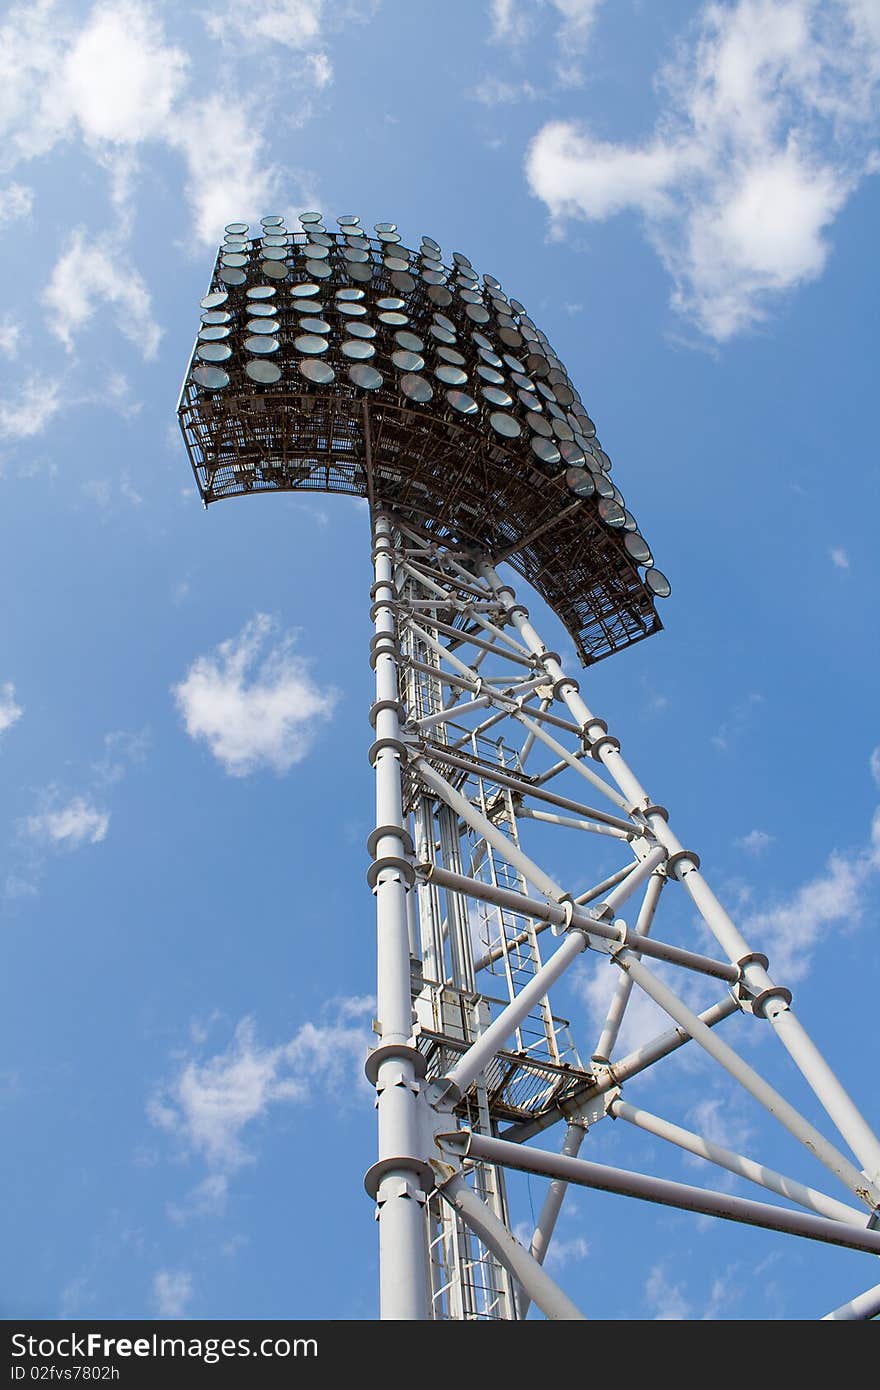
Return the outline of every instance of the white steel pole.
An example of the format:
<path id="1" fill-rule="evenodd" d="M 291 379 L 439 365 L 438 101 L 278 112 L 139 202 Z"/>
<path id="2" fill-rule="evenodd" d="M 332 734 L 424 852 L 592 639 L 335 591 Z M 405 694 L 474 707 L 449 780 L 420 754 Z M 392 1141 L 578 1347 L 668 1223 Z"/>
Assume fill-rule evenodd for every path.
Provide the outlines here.
<path id="1" fill-rule="evenodd" d="M 534 1120 L 511 1125 L 504 1132 L 504 1137 L 515 1142 L 524 1142 L 565 1118 L 576 1119 L 583 1108 L 594 1101 L 600 1094 L 605 1094 L 693 1040 L 687 1029 L 676 1027 L 651 1040 L 623 1058 L 600 1070 L 594 1083 Z M 737 1011 L 738 1006 L 734 998 L 729 995 L 697 1016 L 710 1029 Z"/>
<path id="2" fill-rule="evenodd" d="M 821 1320 L 869 1320 L 880 1314 L 880 1284 L 878 1284 L 824 1316 Z"/>
<path id="3" fill-rule="evenodd" d="M 696 1041 L 817 1158 L 856 1196 L 872 1209 L 880 1203 L 880 1194 L 862 1173 L 817 1130 L 777 1091 L 750 1066 L 726 1043 L 703 1024 L 682 1000 L 629 951 L 623 951 L 614 958 L 620 966 L 629 971 L 640 986 L 667 1014 L 686 1029 Z"/>
<path id="4" fill-rule="evenodd" d="M 616 1096 L 608 1104 L 608 1113 L 616 1119 L 622 1119 L 643 1130 L 667 1141 L 736 1175 L 763 1187 L 820 1215 L 849 1224 L 860 1224 L 864 1219 L 864 1212 L 803 1184 L 745 1156 L 739 1154 L 639 1107 L 634 1107 Z"/>
<path id="5" fill-rule="evenodd" d="M 584 1315 L 543 1269 L 536 1259 L 520 1244 L 503 1223 L 473 1191 L 462 1174 L 456 1173 L 447 1179 L 438 1181 L 438 1190 L 445 1200 L 455 1209 L 470 1228 L 509 1272 L 550 1320 L 584 1320 Z"/>
<path id="6" fill-rule="evenodd" d="M 563 973 L 574 959 L 587 948 L 588 940 L 583 932 L 573 928 L 556 951 L 465 1053 L 444 1079 L 448 1090 L 463 1095 L 475 1078 L 481 1073 L 522 1021 L 546 994 L 549 988 Z"/>
<path id="7" fill-rule="evenodd" d="M 376 1086 L 379 1134 L 378 1161 L 368 1176 L 368 1190 L 375 1191 L 380 1240 L 380 1307 L 382 1319 L 423 1320 L 429 1317 L 427 1226 L 424 1209 L 426 1157 L 422 1150 L 423 1125 L 418 1055 L 411 1042 L 413 1030 L 407 897 L 411 883 L 410 844 L 403 820 L 399 715 L 398 656 L 394 599 L 392 528 L 388 518 L 378 515 L 374 525 L 374 635 L 372 659 L 375 665 L 376 699 L 373 709 L 376 737 L 372 752 L 376 783 L 376 830 L 371 838 L 374 861 L 371 871 L 377 910 L 377 1008 L 381 1040 L 367 1071 Z"/>
<path id="8" fill-rule="evenodd" d="M 530 1253 L 543 1266 L 548 1247 L 556 1226 L 558 1218 L 568 1187 L 567 1182 L 560 1178 L 552 1178 L 530 1244 Z M 568 1126 L 561 1150 L 562 1155 L 576 1158 L 586 1135 L 586 1126 L 582 1123 L 571 1122 Z M 525 1294 L 520 1310 L 520 1317 L 525 1321 L 531 1301 Z"/>
<path id="9" fill-rule="evenodd" d="M 647 1175 L 512 1143 L 479 1134 L 463 1131 L 457 1134 L 438 1135 L 437 1142 L 442 1150 L 459 1158 L 468 1157 L 526 1172 L 552 1177 L 558 1176 L 571 1183 L 755 1226 L 797 1235 L 825 1243 L 880 1255 L 880 1232 L 806 1213 L 712 1191 Z"/>
<path id="10" fill-rule="evenodd" d="M 593 1061 L 604 1065 L 610 1061 L 633 986 L 633 980 L 624 972 L 617 980 L 614 993 L 610 1002 L 605 1022 L 593 1055 Z M 651 927 L 660 895 L 666 881 L 666 876 L 655 871 L 649 880 L 634 930 L 637 935 L 647 936 Z"/>
<path id="11" fill-rule="evenodd" d="M 675 877 L 682 882 L 708 926 L 734 963 L 745 961 L 744 980 L 757 996 L 772 990 L 761 1009 L 841 1134 L 874 1181 L 880 1180 L 880 1142 L 789 1006 L 790 1000 L 779 991 L 700 872 L 698 856 L 686 850 L 667 822 L 666 811 L 653 805 L 649 796 L 621 755 L 619 741 L 608 733 L 606 724 L 594 715 L 580 696 L 578 682 L 564 674 L 558 656 L 547 649 L 529 619 L 528 612 L 486 560 L 478 567 L 495 595 L 505 604 L 512 623 L 528 648 L 542 663 L 554 682 L 554 688 L 590 740 L 593 754 L 601 761 L 636 811 L 641 810 L 651 831 L 676 863 Z"/>

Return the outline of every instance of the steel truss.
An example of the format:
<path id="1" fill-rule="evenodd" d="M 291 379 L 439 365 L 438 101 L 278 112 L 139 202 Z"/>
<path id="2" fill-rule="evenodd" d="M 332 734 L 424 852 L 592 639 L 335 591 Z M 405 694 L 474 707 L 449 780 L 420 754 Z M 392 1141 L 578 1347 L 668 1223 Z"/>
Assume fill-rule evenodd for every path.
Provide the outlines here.
<path id="1" fill-rule="evenodd" d="M 623 758 L 618 740 L 584 702 L 578 684 L 536 632 L 528 612 L 486 557 L 439 541 L 385 510 L 373 511 L 373 635 L 376 825 L 369 842 L 378 931 L 378 1043 L 366 1066 L 377 1093 L 380 1156 L 365 1178 L 380 1224 L 381 1316 L 396 1319 L 523 1319 L 532 1301 L 548 1318 L 584 1317 L 542 1267 L 568 1185 L 583 1185 L 877 1254 L 880 1250 L 880 1142 L 793 1012 L 789 990 L 772 979 L 767 958 L 750 947 L 701 873 L 699 856 L 676 837 L 665 809 L 653 801 Z M 705 1051 L 835 1178 L 837 1196 L 789 1177 L 623 1099 L 626 1083 L 690 1042 Z M 589 1129 L 605 1117 L 619 1119 L 784 1199 L 788 1206 L 742 1198 L 586 1161 L 577 1156 Z M 619 971 L 613 998 L 589 1062 L 583 1062 L 548 997 L 552 985 L 587 951 L 604 955 Z M 738 1011 L 767 1023 L 823 1107 L 837 1135 L 830 1141 L 722 1037 L 718 1025 Z M 556 881 L 524 847 L 539 825 L 617 841 L 621 868 L 578 895 Z M 714 956 L 653 934 L 655 914 L 670 885 L 688 898 L 718 946 Z M 530 1243 L 511 1234 L 504 1172 L 508 1167 L 546 1176 L 550 1184 Z M 635 987 L 669 1015 L 670 1029 L 627 1055 L 618 1056 L 618 1034 Z M 656 966 L 717 983 L 717 1000 L 698 1015 Z M 826 1315 L 833 1319 L 869 1318 L 880 1310 L 880 1285 Z M 557 1124 L 565 1129 L 559 1153 L 526 1141 Z"/>

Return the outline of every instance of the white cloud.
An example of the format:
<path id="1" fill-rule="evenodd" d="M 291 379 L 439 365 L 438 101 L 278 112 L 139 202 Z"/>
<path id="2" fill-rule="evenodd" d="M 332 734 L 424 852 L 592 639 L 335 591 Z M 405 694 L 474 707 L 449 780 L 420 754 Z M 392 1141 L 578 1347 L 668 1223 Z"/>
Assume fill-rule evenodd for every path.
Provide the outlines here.
<path id="1" fill-rule="evenodd" d="M 645 1299 L 656 1320 L 690 1320 L 692 1309 L 681 1285 L 671 1279 L 664 1264 L 658 1263 L 652 1267 L 645 1285 Z"/>
<path id="2" fill-rule="evenodd" d="M 98 4 L 64 58 L 62 73 L 62 93 L 87 140 L 134 144 L 166 135 L 167 123 L 186 76 L 188 59 L 180 49 L 166 45 L 161 25 L 143 4 L 116 0 L 112 3 Z"/>
<path id="3" fill-rule="evenodd" d="M 4 189 L 0 189 L 0 221 L 7 223 L 16 219 L 28 217 L 32 210 L 34 197 L 32 189 L 18 183 L 12 183 Z"/>
<path id="4" fill-rule="evenodd" d="M 603 0 L 551 0 L 562 21 L 559 31 L 560 39 L 573 45 L 582 45 L 588 38 Z"/>
<path id="5" fill-rule="evenodd" d="M 96 844 L 105 840 L 110 820 L 110 814 L 101 810 L 81 796 L 75 796 L 66 806 L 57 810 L 48 810 L 38 815 L 28 817 L 25 823 L 27 833 L 37 840 L 68 848 L 78 848 L 86 843 Z"/>
<path id="6" fill-rule="evenodd" d="M 722 723 L 710 741 L 719 751 L 727 751 L 732 743 L 748 728 L 755 713 L 764 704 L 764 697 L 760 693 L 751 692 L 733 708 L 729 716 Z"/>
<path id="7" fill-rule="evenodd" d="M 880 786 L 880 745 L 872 751 L 869 761 L 869 766 L 871 774 L 876 783 Z"/>
<path id="8" fill-rule="evenodd" d="M 0 734 L 2 734 L 21 718 L 23 711 L 22 707 L 15 700 L 15 688 L 13 682 L 6 682 L 0 688 Z"/>
<path id="9" fill-rule="evenodd" d="M 244 1132 L 276 1105 L 302 1104 L 360 1076 L 369 1036 L 362 1022 L 352 1023 L 352 1017 L 359 1018 L 364 1001 L 335 1001 L 336 1013 L 327 1024 L 304 1023 L 287 1043 L 266 1047 L 259 1043 L 253 1018 L 242 1018 L 227 1049 L 205 1060 L 192 1058 L 184 1062 L 173 1081 L 155 1096 L 147 1109 L 151 1120 L 159 1127 L 178 1135 L 189 1149 L 202 1155 L 214 1170 L 229 1172 L 254 1159 L 243 1143 Z M 214 1198 L 225 1195 L 225 1189 L 206 1194 Z"/>
<path id="10" fill-rule="evenodd" d="M 605 1022 L 609 1006 L 620 975 L 619 969 L 610 964 L 609 959 L 596 953 L 587 953 L 583 960 L 575 963 L 571 972 L 571 984 L 586 1006 L 589 1023 L 595 1032 L 588 1045 L 593 1046 Z M 631 993 L 620 1031 L 615 1056 L 622 1056 L 669 1027 L 669 1018 L 646 993 L 635 987 Z"/>
<path id="11" fill-rule="evenodd" d="M 97 5 L 78 28 L 49 0 L 14 8 L 0 32 L 0 130 L 9 163 L 46 154 L 60 141 L 80 137 L 91 156 L 110 172 L 113 197 L 127 228 L 136 165 L 135 150 L 153 140 L 179 151 L 187 165 L 186 194 L 194 210 L 198 234 L 212 243 L 229 217 L 265 212 L 278 181 L 275 169 L 261 166 L 263 120 L 259 111 L 244 104 L 223 81 L 214 96 L 185 101 L 189 61 L 183 50 L 166 42 L 161 22 L 149 5 L 133 0 L 109 0 Z M 117 276 L 102 265 L 95 248 L 80 242 L 76 255 L 66 251 L 62 261 L 69 271 L 64 286 L 76 308 L 69 330 L 91 313 L 91 300 L 106 298 L 121 306 L 135 320 L 134 333 L 150 356 L 158 342 L 141 282 L 121 248 L 108 258 L 121 268 Z M 299 10 L 303 35 L 321 6 L 294 5 L 250 4 L 256 34 L 292 42 L 294 11 Z M 306 65 L 310 86 L 325 86 L 333 76 L 326 54 L 312 53 Z M 28 190 L 13 184 L 15 210 L 21 216 L 29 209 Z M 230 8 L 227 20 L 233 26 L 245 19 L 240 5 Z M 97 250 L 114 250 L 110 243 Z"/>
<path id="12" fill-rule="evenodd" d="M 841 547 L 834 547 L 828 552 L 833 565 L 837 568 L 845 571 L 850 569 L 850 562 L 846 550 Z"/>
<path id="13" fill-rule="evenodd" d="M 222 1173 L 210 1173 L 207 1177 L 193 1187 L 181 1203 L 169 1203 L 167 1209 L 169 1217 L 178 1225 L 183 1225 L 195 1218 L 219 1217 L 225 1213 L 227 1204 L 229 1183 L 228 1177 Z"/>
<path id="14" fill-rule="evenodd" d="M 145 762 L 147 750 L 149 746 L 149 733 L 147 729 L 142 729 L 136 733 L 120 730 L 109 733 L 104 737 L 104 756 L 93 767 L 96 786 L 108 787 L 121 781 L 131 766 L 141 765 Z"/>
<path id="15" fill-rule="evenodd" d="M 162 332 L 152 316 L 151 299 L 142 279 L 133 266 L 119 237 L 107 234 L 91 240 L 83 227 L 72 233 L 71 244 L 55 264 L 42 300 L 50 312 L 49 324 L 56 336 L 72 351 L 74 336 L 91 320 L 99 304 L 105 302 L 114 306 L 118 325 L 123 334 L 133 342 L 147 359 L 155 357 Z"/>
<path id="16" fill-rule="evenodd" d="M 187 196 L 193 208 L 197 234 L 206 244 L 215 245 L 220 238 L 224 225 L 234 219 L 253 221 L 273 207 L 280 185 L 279 170 L 264 162 L 263 139 L 259 119 L 242 100 L 232 101 L 227 91 L 216 93 L 188 106 L 183 112 L 170 138 L 186 160 L 188 168 Z"/>
<path id="17" fill-rule="evenodd" d="M 12 359 L 17 355 L 19 340 L 21 333 L 21 323 L 7 313 L 0 321 L 0 353 Z"/>
<path id="18" fill-rule="evenodd" d="M 304 757 L 314 741 L 317 723 L 330 717 L 339 698 L 332 688 L 322 689 L 313 682 L 307 661 L 293 653 L 294 633 L 281 634 L 266 651 L 267 645 L 276 634 L 276 625 L 268 615 L 258 613 L 236 637 L 219 644 L 213 655 L 198 657 L 173 693 L 191 738 L 203 739 L 230 776 L 244 776 L 264 766 L 283 774 Z"/>
<path id="19" fill-rule="evenodd" d="M 7 876 L 4 886 L 4 896 L 11 900 L 28 898 L 37 896 L 39 891 L 35 884 L 15 873 L 11 873 Z"/>
<path id="20" fill-rule="evenodd" d="M 182 51 L 165 43 L 161 24 L 149 7 L 134 0 L 109 0 L 94 7 L 79 29 L 53 0 L 37 0 L 10 10 L 0 36 L 0 128 L 8 157 L 29 158 L 46 153 L 59 141 L 78 133 L 90 147 L 100 149 L 112 145 L 135 145 L 145 140 L 163 137 L 186 73 L 187 59 Z"/>
<path id="21" fill-rule="evenodd" d="M 590 1247 L 588 1241 L 582 1236 L 561 1237 L 555 1234 L 547 1251 L 545 1263 L 549 1270 L 562 1270 L 574 1263 L 582 1261 L 589 1255 Z"/>
<path id="22" fill-rule="evenodd" d="M 139 506 L 143 504 L 143 497 L 135 488 L 130 476 L 127 472 L 123 472 L 120 477 L 119 484 L 120 495 L 133 506 Z"/>
<path id="23" fill-rule="evenodd" d="M 549 17 L 557 22 L 554 35 L 560 56 L 555 69 L 556 85 L 567 89 L 583 86 L 584 76 L 578 61 L 587 46 L 602 0 L 524 0 L 490 0 L 491 35 L 492 41 L 503 43 L 531 57 L 533 37 L 545 18 Z M 519 94 L 533 96 L 538 94 L 527 82 L 513 86 L 509 83 L 497 82 L 498 89 L 508 88 L 513 95 L 496 97 L 498 101 L 519 99 Z"/>
<path id="24" fill-rule="evenodd" d="M 81 491 L 97 509 L 103 521 L 107 519 L 114 510 L 117 502 L 120 498 L 128 505 L 141 506 L 144 498 L 137 492 L 128 473 L 123 471 L 119 476 L 112 479 L 88 479 L 81 484 Z"/>
<path id="25" fill-rule="evenodd" d="M 515 0 L 490 0 L 490 12 L 492 24 L 492 38 L 497 40 L 520 42 L 529 31 L 529 23 L 521 5 Z"/>
<path id="26" fill-rule="evenodd" d="M 297 91 L 297 106 L 290 119 L 300 125 L 311 113 L 310 92 L 323 90 L 333 82 L 333 67 L 329 55 L 322 46 L 324 38 L 325 0 L 228 0 L 225 8 L 215 5 L 203 18 L 210 34 L 240 59 L 242 51 L 265 54 L 268 47 L 278 44 L 290 51 L 285 59 L 288 90 L 292 87 Z M 236 191 L 235 211 L 218 220 L 219 214 L 210 221 L 212 231 L 204 234 L 207 241 L 214 241 L 217 231 L 230 216 L 252 217 L 257 211 L 265 212 L 273 199 L 264 195 L 264 188 L 273 193 L 279 182 L 276 169 L 259 165 L 259 140 L 252 146 L 255 159 L 249 171 L 243 169 Z M 331 13 L 331 22 L 349 24 L 371 8 L 350 0 L 341 16 Z M 252 132 L 259 127 L 259 117 L 253 112 L 249 122 Z M 248 124 L 239 122 L 233 135 L 239 137 Z M 204 203 L 205 188 L 197 206 Z M 230 167 L 228 178 L 232 181 L 233 171 Z"/>
<path id="27" fill-rule="evenodd" d="M 677 171 L 676 153 L 660 143 L 629 149 L 595 139 L 569 121 L 555 121 L 544 126 L 532 143 L 527 158 L 527 173 L 532 190 L 546 202 L 556 223 L 579 215 L 589 220 L 602 220 L 625 209 L 636 207 L 659 215 L 669 208 L 668 191 Z"/>
<path id="28" fill-rule="evenodd" d="M 9 10 L 0 32 L 0 135 L 6 164 L 13 163 L 16 156 L 26 158 L 47 152 L 64 133 L 69 116 L 63 98 L 59 99 L 60 56 L 69 26 L 52 0 L 30 0 Z"/>
<path id="29" fill-rule="evenodd" d="M 761 856 L 775 841 L 775 837 L 764 831 L 755 828 L 735 841 L 737 847 L 756 857 Z"/>
<path id="30" fill-rule="evenodd" d="M 525 167 L 532 191 L 546 203 L 558 235 L 569 219 L 602 220 L 627 209 L 637 212 L 674 282 L 672 305 L 719 342 L 762 321 L 777 295 L 821 275 L 830 249 L 825 233 L 862 177 L 873 168 L 869 148 L 880 76 L 880 28 L 867 8 L 851 0 L 739 0 L 733 5 L 704 4 L 690 42 L 660 76 L 658 84 L 667 104 L 652 134 L 633 144 L 608 142 L 572 120 L 546 124 L 530 145 Z"/>
<path id="31" fill-rule="evenodd" d="M 609 958 L 598 953 L 589 952 L 572 967 L 571 984 L 586 1006 L 589 1023 L 595 1031 L 589 1043 L 592 1048 L 605 1022 L 609 1006 L 621 973 Z M 619 1058 L 671 1027 L 669 1017 L 639 986 L 633 986 L 613 1054 Z M 713 995 L 706 979 L 651 960 L 648 967 L 697 1013 L 712 1001 Z"/>
<path id="32" fill-rule="evenodd" d="M 538 96 L 537 90 L 529 81 L 511 82 L 492 75 L 485 75 L 472 91 L 473 99 L 488 107 L 505 104 L 511 104 L 524 99 L 533 100 Z"/>
<path id="33" fill-rule="evenodd" d="M 737 1152 L 746 1153 L 753 1134 L 752 1128 L 741 1112 L 741 1092 L 731 1090 L 730 1094 L 703 1097 L 690 1108 L 687 1118 L 692 1129 L 710 1142 Z M 685 1161 L 699 1165 L 707 1162 L 694 1155 L 685 1155 Z"/>
<path id="34" fill-rule="evenodd" d="M 545 13 L 554 14 L 560 21 L 556 38 L 570 48 L 582 48 L 587 40 L 603 0 L 524 0 L 491 0 L 492 39 L 518 45 L 531 38 L 538 23 Z"/>
<path id="35" fill-rule="evenodd" d="M 813 949 L 830 935 L 829 928 L 847 929 L 859 924 L 864 911 L 866 891 L 880 870 L 880 809 L 872 820 L 869 843 L 863 849 L 847 854 L 835 851 L 830 856 L 823 871 L 777 902 L 750 916 L 743 924 L 743 935 L 754 940 L 758 949 L 767 950 L 771 961 L 771 972 L 782 983 L 796 982 L 808 973 Z"/>
<path id="36" fill-rule="evenodd" d="M 35 375 L 22 384 L 16 396 L 0 400 L 0 438 L 13 439 L 31 438 L 41 433 L 61 409 L 64 402 L 58 384 Z"/>
<path id="37" fill-rule="evenodd" d="M 306 67 L 312 82 L 317 89 L 321 90 L 331 84 L 333 80 L 333 68 L 327 53 L 320 52 L 307 56 Z"/>
<path id="38" fill-rule="evenodd" d="M 260 41 L 276 43 L 295 50 L 306 49 L 316 44 L 321 39 L 324 0 L 238 0 L 224 9 L 215 9 L 203 16 L 207 27 L 213 37 L 227 42 L 253 44 Z"/>
<path id="39" fill-rule="evenodd" d="M 187 1309 L 193 1294 L 193 1284 L 191 1274 L 185 1271 L 160 1270 L 156 1273 L 153 1283 L 154 1298 L 158 1317 L 162 1319 L 180 1319 L 187 1317 Z"/>
<path id="40" fill-rule="evenodd" d="M 563 1236 L 556 1230 L 553 1235 L 543 1262 L 548 1269 L 558 1273 L 570 1265 L 581 1261 L 588 1257 L 590 1250 L 589 1242 L 581 1235 Z M 513 1229 L 512 1233 L 516 1239 L 526 1250 L 530 1249 L 535 1225 L 520 1221 Z"/>
<path id="41" fill-rule="evenodd" d="M 125 374 L 117 370 L 111 370 L 102 381 L 100 396 L 94 395 L 89 398 L 90 403 L 108 403 L 125 418 L 132 418 L 142 411 L 142 402 L 132 398 L 132 387 Z"/>
<path id="42" fill-rule="evenodd" d="M 686 1292 L 684 1284 L 676 1281 L 669 1275 L 667 1265 L 661 1261 L 653 1266 L 646 1282 L 644 1292 L 646 1301 L 656 1320 L 710 1320 L 730 1318 L 733 1306 L 742 1298 L 743 1288 L 734 1281 L 733 1275 L 738 1272 L 739 1266 L 735 1264 L 729 1267 L 710 1284 L 705 1306 L 702 1311 L 695 1307 Z M 753 1280 L 758 1271 L 748 1271 L 748 1278 Z"/>

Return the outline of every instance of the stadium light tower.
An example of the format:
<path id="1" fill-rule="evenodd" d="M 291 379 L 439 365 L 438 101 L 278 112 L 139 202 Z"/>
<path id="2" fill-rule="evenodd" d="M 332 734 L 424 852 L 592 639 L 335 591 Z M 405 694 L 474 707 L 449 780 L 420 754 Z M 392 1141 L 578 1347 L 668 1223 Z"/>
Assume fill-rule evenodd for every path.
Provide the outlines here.
<path id="1" fill-rule="evenodd" d="M 204 503 L 257 492 L 319 491 L 367 498 L 372 532 L 371 642 L 376 820 L 369 842 L 378 939 L 377 1044 L 366 1065 L 378 1096 L 379 1156 L 365 1178 L 379 1221 L 382 1317 L 523 1320 L 532 1303 L 550 1319 L 585 1316 L 543 1268 L 567 1186 L 579 1185 L 879 1254 L 880 1143 L 791 1008 L 791 994 L 739 930 L 701 873 L 700 861 L 624 759 L 618 739 L 585 701 L 578 682 L 540 635 L 498 565 L 508 564 L 554 609 L 586 667 L 662 629 L 655 605 L 670 589 L 611 475 L 611 462 L 561 361 L 522 305 L 456 251 L 447 262 L 431 237 L 407 250 L 393 223 L 377 223 L 371 236 L 349 215 L 329 231 L 318 213 L 303 213 L 294 231 L 278 215 L 226 227 L 178 409 L 186 445 Z M 776 1171 L 644 1107 L 664 1058 L 686 1044 L 701 1049 L 803 1146 L 819 1187 Z M 591 1128 L 610 1116 L 751 1182 L 781 1201 L 739 1197 L 582 1159 L 578 1153 Z M 720 1023 L 738 1011 L 749 1014 L 776 1035 L 837 1131 L 830 1140 L 723 1038 Z M 617 978 L 604 1024 L 585 1061 L 549 1000 L 553 984 L 585 952 Z M 547 872 L 560 836 L 615 849 L 620 866 L 582 892 Z M 515 1239 L 505 1173 L 509 1168 L 547 1177 L 549 1187 L 531 1239 Z M 634 986 L 668 1015 L 668 1029 L 627 1055 L 617 1047 L 621 1024 Z M 659 937 L 652 932 L 658 906 L 671 895 L 690 901 L 716 944 L 712 955 L 680 925 Z M 865 1319 L 880 1310 L 880 1285 L 827 1316 Z M 555 1126 L 565 1134 L 555 1151 L 527 1142 Z"/>

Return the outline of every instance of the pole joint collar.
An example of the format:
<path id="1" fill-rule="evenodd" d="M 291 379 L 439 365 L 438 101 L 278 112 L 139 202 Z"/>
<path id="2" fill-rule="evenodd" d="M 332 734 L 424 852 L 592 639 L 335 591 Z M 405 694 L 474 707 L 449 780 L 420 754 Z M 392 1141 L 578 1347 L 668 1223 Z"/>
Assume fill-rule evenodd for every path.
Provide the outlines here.
<path id="1" fill-rule="evenodd" d="M 408 750 L 407 746 L 401 739 L 392 737 L 385 737 L 377 740 L 372 744 L 368 752 L 368 758 L 371 765 L 375 767 L 375 763 L 378 756 L 384 749 L 391 748 L 398 754 L 402 762 L 407 761 Z"/>
<path id="2" fill-rule="evenodd" d="M 373 890 L 377 888 L 379 876 L 382 872 L 390 869 L 396 871 L 407 887 L 411 887 L 415 882 L 415 872 L 410 861 L 404 857 L 389 855 L 374 860 L 368 868 L 366 876 L 369 887 Z"/>
<path id="3" fill-rule="evenodd" d="M 383 1062 L 391 1058 L 398 1058 L 410 1062 L 417 1077 L 422 1080 L 426 1074 L 427 1062 L 422 1053 L 410 1043 L 390 1043 L 379 1045 L 368 1054 L 364 1066 L 364 1073 L 372 1085 L 377 1085 L 379 1070 Z"/>
<path id="4" fill-rule="evenodd" d="M 367 1194 L 380 1205 L 390 1197 L 407 1197 L 424 1202 L 426 1195 L 432 1191 L 435 1185 L 434 1175 L 430 1165 L 423 1160 L 411 1155 L 404 1155 L 384 1158 L 371 1166 L 364 1177 L 364 1186 Z M 385 1176 L 392 1173 L 401 1175 L 401 1182 L 395 1190 L 386 1192 L 380 1197 L 379 1190 Z M 413 1185 L 402 1177 L 406 1174 L 415 1180 Z"/>
<path id="5" fill-rule="evenodd" d="M 367 850 L 371 857 L 375 856 L 379 841 L 386 836 L 395 836 L 399 838 L 403 845 L 405 853 L 414 854 L 412 839 L 409 830 L 402 826 L 389 824 L 375 827 L 367 838 Z"/>
<path id="6" fill-rule="evenodd" d="M 692 870 L 699 870 L 701 863 L 699 855 L 695 852 L 683 849 L 672 854 L 666 862 L 667 875 L 677 881 L 681 882 L 686 874 L 688 867 Z M 678 870 L 681 865 L 681 871 Z"/>
<path id="7" fill-rule="evenodd" d="M 371 725 L 375 730 L 378 714 L 384 710 L 391 710 L 397 714 L 399 720 L 402 722 L 404 717 L 404 712 L 402 704 L 398 700 L 384 699 L 376 701 L 370 706 L 369 717 Z"/>

